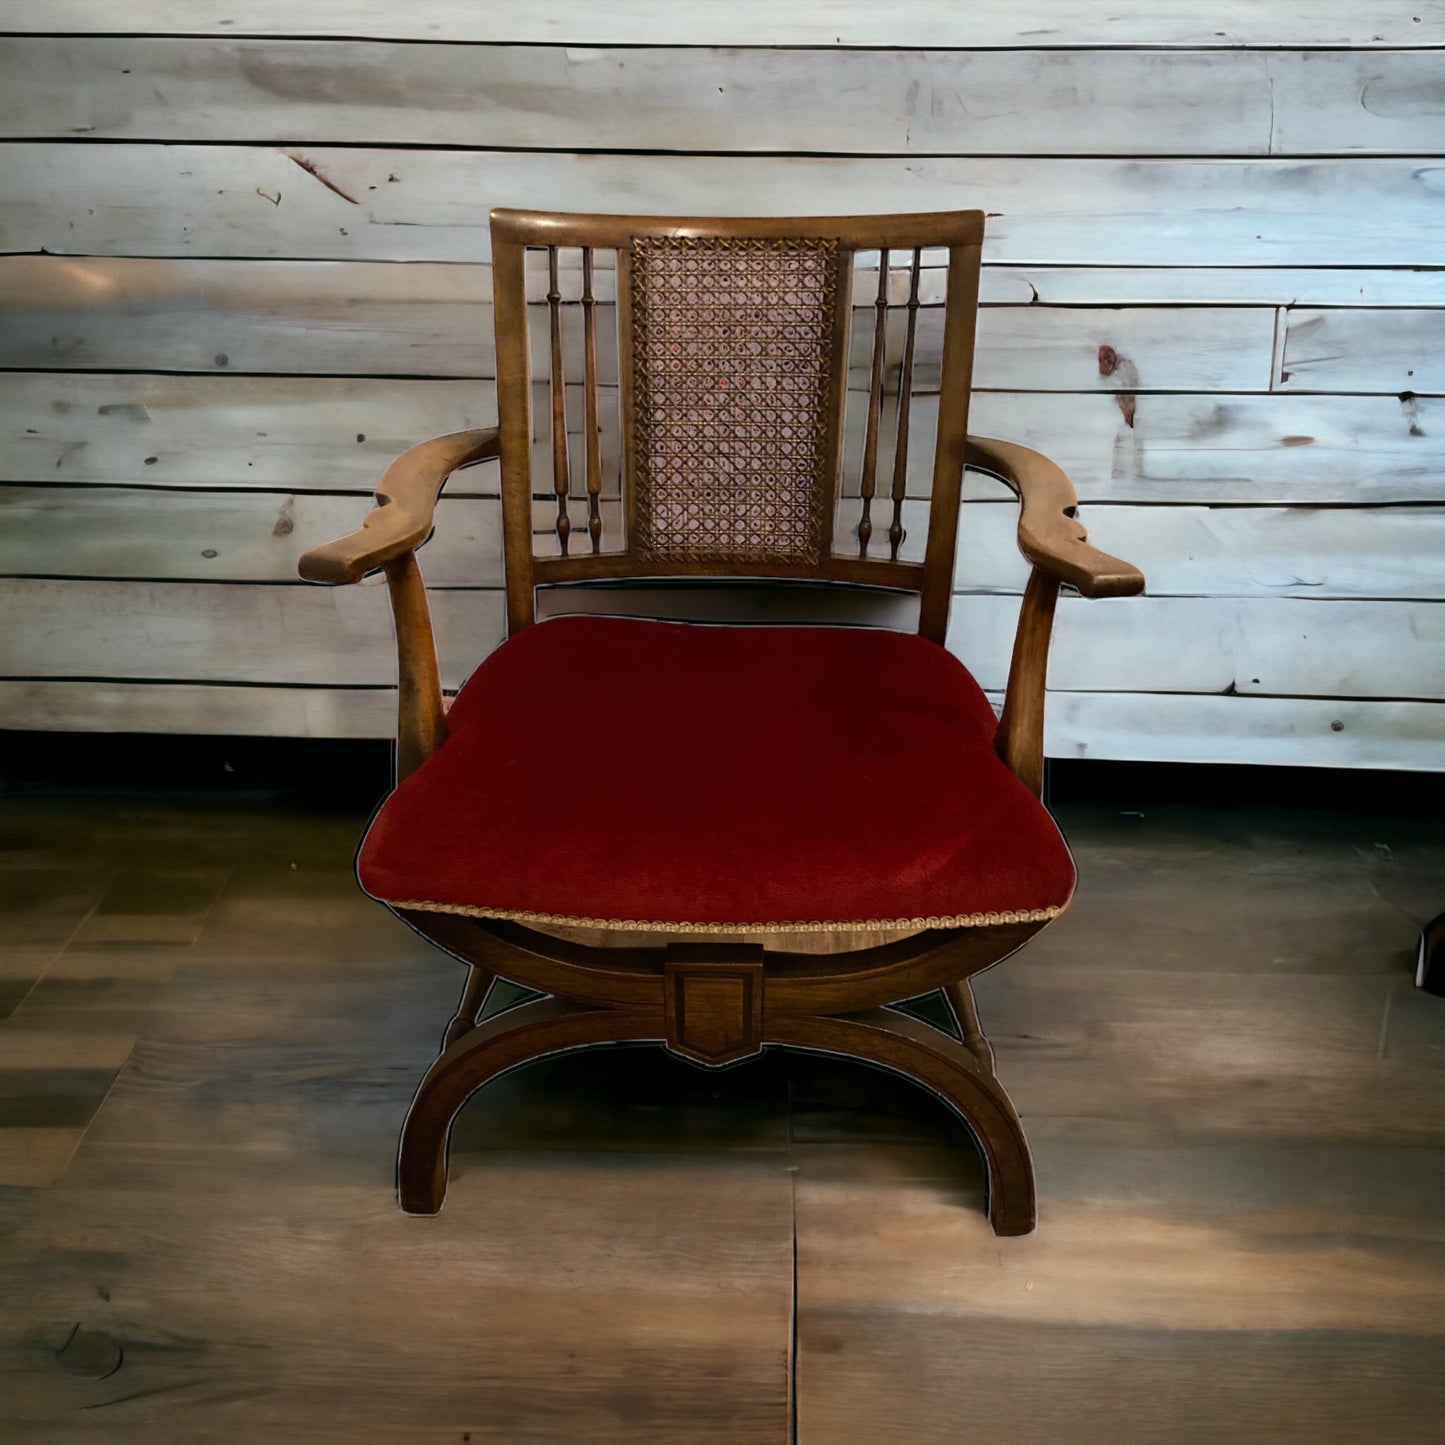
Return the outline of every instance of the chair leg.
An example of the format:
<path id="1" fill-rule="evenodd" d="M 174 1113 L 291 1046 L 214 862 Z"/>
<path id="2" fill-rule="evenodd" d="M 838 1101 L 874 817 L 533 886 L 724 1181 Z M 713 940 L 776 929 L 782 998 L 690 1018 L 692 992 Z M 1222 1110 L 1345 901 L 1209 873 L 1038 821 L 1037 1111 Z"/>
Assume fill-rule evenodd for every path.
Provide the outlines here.
<path id="1" fill-rule="evenodd" d="M 476 965 L 471 965 L 456 1012 L 445 1030 L 442 1047 L 444 1051 L 476 1026 L 478 1018 L 496 977 L 493 973 Z"/>
<path id="2" fill-rule="evenodd" d="M 981 1027 L 970 980 L 965 979 L 944 987 L 943 991 L 953 1013 L 961 1033 L 964 1045 L 991 1074 L 995 1070 L 995 1061 L 993 1049 Z"/>
<path id="3" fill-rule="evenodd" d="M 663 1038 L 661 1012 L 586 1007 L 548 998 L 515 1007 L 461 1033 L 435 1060 L 417 1090 L 402 1130 L 398 1160 L 398 1190 L 401 1207 L 408 1214 L 437 1214 L 446 1194 L 449 1138 L 453 1120 L 471 1093 L 493 1079 L 538 1058 L 596 1044 Z"/>
<path id="4" fill-rule="evenodd" d="M 1015 1236 L 1030 1233 L 1036 1224 L 1035 1188 L 1032 1161 L 1019 1118 L 1002 1086 L 969 1050 L 935 1028 L 892 1010 L 880 1010 L 832 1017 L 795 1015 L 770 1017 L 766 1032 L 768 1042 L 855 1058 L 896 1072 L 922 1085 L 948 1105 L 964 1121 L 979 1144 L 987 1170 L 989 1219 L 996 1235 Z"/>

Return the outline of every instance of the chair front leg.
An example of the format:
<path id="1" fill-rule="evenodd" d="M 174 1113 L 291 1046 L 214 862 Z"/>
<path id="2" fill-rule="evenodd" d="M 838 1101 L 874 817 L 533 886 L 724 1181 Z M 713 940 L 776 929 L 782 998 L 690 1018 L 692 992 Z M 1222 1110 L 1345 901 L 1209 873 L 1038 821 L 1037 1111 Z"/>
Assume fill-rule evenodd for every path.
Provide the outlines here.
<path id="1" fill-rule="evenodd" d="M 592 1008 L 546 997 L 511 1009 L 462 1033 L 437 1057 L 421 1082 L 404 1123 L 399 1149 L 397 1178 L 400 1207 L 408 1214 L 429 1215 L 439 1213 L 447 1190 L 449 1137 L 454 1119 L 469 1096 L 490 1081 L 536 1059 L 598 1044 L 660 1040 L 663 1032 L 661 1009 L 639 1010 Z"/>

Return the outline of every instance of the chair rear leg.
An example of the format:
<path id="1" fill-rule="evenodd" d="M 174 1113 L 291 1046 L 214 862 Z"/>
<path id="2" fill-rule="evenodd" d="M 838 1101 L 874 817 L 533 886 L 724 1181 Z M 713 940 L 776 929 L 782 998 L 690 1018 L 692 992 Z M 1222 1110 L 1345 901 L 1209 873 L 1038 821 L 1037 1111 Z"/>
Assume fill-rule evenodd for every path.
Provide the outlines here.
<path id="1" fill-rule="evenodd" d="M 491 1080 L 538 1058 L 597 1044 L 662 1038 L 661 1012 L 586 1007 L 548 998 L 515 1007 L 461 1033 L 436 1059 L 418 1087 L 403 1127 L 398 1156 L 398 1191 L 401 1207 L 408 1214 L 437 1214 L 446 1194 L 449 1137 L 454 1118 L 471 1094 Z"/>
<path id="2" fill-rule="evenodd" d="M 768 1042 L 850 1057 L 882 1067 L 913 1080 L 940 1098 L 966 1123 L 981 1149 L 988 1174 L 988 1213 L 995 1235 L 1014 1236 L 1030 1233 L 1036 1224 L 1035 1184 L 1031 1157 L 1020 1120 L 1004 1088 L 971 1051 L 938 1029 L 892 1010 L 883 1009 L 834 1017 L 795 1015 L 769 1017 L 767 1028 Z"/>
<path id="3" fill-rule="evenodd" d="M 945 986 L 943 991 L 958 1025 L 964 1045 L 991 1074 L 995 1070 L 995 1059 L 992 1047 L 981 1027 L 970 980 L 965 979 Z"/>
<path id="4" fill-rule="evenodd" d="M 495 974 L 476 965 L 471 965 L 455 1015 L 447 1025 L 442 1043 L 443 1052 L 477 1025 L 477 1021 L 496 978 Z"/>

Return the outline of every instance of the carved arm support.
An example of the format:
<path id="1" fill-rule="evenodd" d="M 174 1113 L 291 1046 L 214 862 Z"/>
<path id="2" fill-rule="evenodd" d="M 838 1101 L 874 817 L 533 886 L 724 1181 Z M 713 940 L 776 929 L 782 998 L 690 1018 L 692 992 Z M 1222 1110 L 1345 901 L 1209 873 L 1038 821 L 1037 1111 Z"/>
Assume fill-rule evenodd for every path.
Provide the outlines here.
<path id="1" fill-rule="evenodd" d="M 1036 794 L 1041 794 L 1043 778 L 1043 723 L 1048 649 L 1060 583 L 1067 582 L 1088 598 L 1119 597 L 1142 593 L 1146 580 L 1138 569 L 1089 545 L 1086 530 L 1076 516 L 1077 495 L 1066 475 L 1055 463 L 1031 448 L 991 439 L 968 437 L 968 464 L 999 476 L 1022 500 L 1017 534 L 1020 550 L 1033 566 L 1021 605 L 1003 710 L 994 744 L 1006 764 Z"/>
<path id="2" fill-rule="evenodd" d="M 299 562 L 299 574 L 306 580 L 334 585 L 358 583 L 364 575 L 421 546 L 432 532 L 436 500 L 447 477 L 460 466 L 500 455 L 499 430 L 491 428 L 452 433 L 411 447 L 387 467 L 375 491 L 375 505 L 356 532 L 305 552 Z"/>
<path id="3" fill-rule="evenodd" d="M 436 500 L 448 476 L 461 466 L 500 455 L 499 431 L 490 428 L 452 433 L 409 448 L 386 469 L 375 491 L 375 506 L 358 531 L 304 553 L 299 562 L 298 572 L 306 580 L 335 585 L 355 583 L 379 567 L 385 570 L 396 627 L 399 677 L 397 774 L 400 781 L 440 747 L 446 736 L 445 712 L 428 603 L 415 551 L 432 533 Z"/>

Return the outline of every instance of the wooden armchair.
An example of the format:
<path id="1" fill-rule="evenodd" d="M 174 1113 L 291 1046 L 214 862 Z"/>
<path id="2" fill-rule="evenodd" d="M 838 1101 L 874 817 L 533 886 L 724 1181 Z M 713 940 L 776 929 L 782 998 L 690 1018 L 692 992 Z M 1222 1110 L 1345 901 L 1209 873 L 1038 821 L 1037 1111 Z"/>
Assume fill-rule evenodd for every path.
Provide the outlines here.
<path id="1" fill-rule="evenodd" d="M 1141 573 L 1088 545 L 1067 477 L 1034 450 L 966 436 L 983 214 L 749 220 L 565 215 L 501 210 L 492 213 L 499 428 L 459 433 L 413 447 L 386 471 L 361 530 L 302 557 L 303 578 L 345 584 L 384 567 L 396 616 L 400 674 L 398 786 L 376 816 L 358 855 L 362 886 L 471 971 L 439 1055 L 422 1080 L 401 1134 L 398 1192 L 408 1213 L 441 1209 L 451 1122 L 474 1089 L 532 1059 L 594 1044 L 651 1040 L 703 1066 L 721 1067 L 775 1045 L 855 1057 L 908 1076 L 945 1100 L 971 1128 L 987 1164 L 990 1218 L 997 1234 L 1028 1233 L 1036 1220 L 1032 1168 L 1025 1138 L 977 1020 L 969 978 L 1017 950 L 1069 904 L 1075 876 L 1065 844 L 1040 801 L 1046 653 L 1060 583 L 1096 598 L 1141 592 Z M 917 595 L 917 633 L 854 627 L 692 625 L 586 614 L 537 621 L 537 588 L 614 579 L 802 579 Z M 500 457 L 509 636 L 446 706 L 416 551 L 432 531 L 435 497 L 452 470 Z M 965 462 L 998 474 L 1022 499 L 1019 544 L 1031 566 L 1001 720 L 945 642 Z M 940 988 L 955 1011 L 958 1038 L 889 1006 Z M 546 996 L 477 1023 L 489 986 L 498 975 Z M 544 443 L 533 458 L 533 385 L 546 393 Z M 529 253 L 540 356 L 534 382 L 529 337 Z M 854 310 L 857 276 L 877 294 Z"/>

